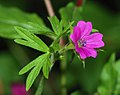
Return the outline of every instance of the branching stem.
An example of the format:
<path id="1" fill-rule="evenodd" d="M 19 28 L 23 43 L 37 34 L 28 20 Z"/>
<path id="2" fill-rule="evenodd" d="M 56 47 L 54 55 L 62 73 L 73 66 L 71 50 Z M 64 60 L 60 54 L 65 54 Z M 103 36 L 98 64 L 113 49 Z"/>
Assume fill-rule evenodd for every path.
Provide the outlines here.
<path id="1" fill-rule="evenodd" d="M 64 59 L 63 60 L 61 60 L 61 64 L 60 65 L 61 65 L 61 72 L 63 73 L 61 74 L 61 87 L 63 88 L 61 89 L 61 95 L 67 95 L 67 89 L 66 89 L 66 75 L 65 75 L 65 69 L 66 69 L 66 60 L 64 60 L 64 59 L 67 59 L 65 58 L 66 57 L 65 54 L 63 54 L 64 55 Z M 50 0 L 44 0 L 45 4 L 46 4 L 46 8 L 47 8 L 50 17 L 54 16 L 56 14 L 54 12 Z M 58 41 L 59 38 L 60 38 L 60 43 L 59 43 L 62 48 L 64 46 L 64 41 L 63 38 L 61 37 L 61 35 L 57 38 L 57 40 L 54 42 L 53 45 L 56 43 L 56 41 Z M 60 37 L 61 37 L 61 38 Z"/>

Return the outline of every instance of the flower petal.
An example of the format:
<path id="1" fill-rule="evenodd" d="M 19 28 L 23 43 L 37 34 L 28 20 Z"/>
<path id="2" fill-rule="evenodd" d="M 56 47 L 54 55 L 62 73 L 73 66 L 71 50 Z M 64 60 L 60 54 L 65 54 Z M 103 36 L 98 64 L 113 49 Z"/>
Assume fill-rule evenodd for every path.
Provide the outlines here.
<path id="1" fill-rule="evenodd" d="M 74 34 L 70 34 L 70 38 L 75 44 L 77 41 L 77 40 Z"/>
<path id="2" fill-rule="evenodd" d="M 77 54 L 78 52 L 81 58 L 82 59 L 86 59 L 87 57 L 91 57 L 96 58 L 97 54 L 97 51 L 95 49 L 91 48 L 87 48 L 85 47 L 79 48 L 77 44 L 75 47 Z"/>
<path id="3" fill-rule="evenodd" d="M 97 41 L 95 42 L 88 43 L 87 42 L 86 47 L 91 48 L 99 48 L 104 46 L 104 42 L 102 41 Z"/>
<path id="4" fill-rule="evenodd" d="M 78 39 L 79 40 L 81 36 L 81 31 L 79 27 L 75 26 L 73 30 L 73 32 L 70 36 L 71 40 L 75 43 L 77 43 Z"/>
<path id="5" fill-rule="evenodd" d="M 93 34 L 92 34 L 88 36 L 85 37 L 86 42 L 86 44 L 87 42 L 86 47 L 91 48 L 99 48 L 104 46 L 104 42 L 102 40 L 103 35 L 100 33 L 95 33 Z"/>
<path id="6" fill-rule="evenodd" d="M 90 22 L 79 21 L 77 24 L 77 25 L 80 29 L 82 33 L 81 34 L 81 38 L 85 36 L 89 35 L 92 30 L 92 23 Z"/>
<path id="7" fill-rule="evenodd" d="M 88 57 L 86 55 L 82 48 L 80 48 L 76 47 L 76 52 L 79 53 L 81 59 L 84 59 Z"/>
<path id="8" fill-rule="evenodd" d="M 86 22 L 84 21 L 79 21 L 77 24 L 77 26 L 82 30 L 80 31 L 84 31 L 86 24 Z"/>
<path id="9" fill-rule="evenodd" d="M 97 51 L 95 49 L 83 47 L 84 48 L 82 48 L 84 52 L 87 57 L 91 57 L 96 58 L 97 54 Z"/>
<path id="10" fill-rule="evenodd" d="M 89 40 L 86 42 L 90 42 L 102 40 L 103 35 L 100 33 L 94 33 L 90 35 L 85 37 L 86 40 Z"/>

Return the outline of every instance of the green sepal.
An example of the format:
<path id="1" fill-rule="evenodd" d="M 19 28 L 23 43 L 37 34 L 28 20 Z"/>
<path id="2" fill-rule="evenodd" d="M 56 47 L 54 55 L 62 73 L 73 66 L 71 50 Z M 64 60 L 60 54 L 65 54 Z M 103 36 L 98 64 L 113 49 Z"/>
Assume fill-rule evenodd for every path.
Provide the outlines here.
<path id="1" fill-rule="evenodd" d="M 100 31 L 96 29 L 92 29 L 92 32 L 98 32 Z"/>

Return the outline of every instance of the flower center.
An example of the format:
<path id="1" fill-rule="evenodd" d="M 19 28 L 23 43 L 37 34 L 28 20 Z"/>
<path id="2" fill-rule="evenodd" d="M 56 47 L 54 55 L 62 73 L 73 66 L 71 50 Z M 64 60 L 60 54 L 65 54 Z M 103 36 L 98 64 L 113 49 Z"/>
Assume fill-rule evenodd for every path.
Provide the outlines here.
<path id="1" fill-rule="evenodd" d="M 83 39 L 81 39 L 77 41 L 78 45 L 79 48 L 87 46 L 86 45 L 86 41 Z"/>

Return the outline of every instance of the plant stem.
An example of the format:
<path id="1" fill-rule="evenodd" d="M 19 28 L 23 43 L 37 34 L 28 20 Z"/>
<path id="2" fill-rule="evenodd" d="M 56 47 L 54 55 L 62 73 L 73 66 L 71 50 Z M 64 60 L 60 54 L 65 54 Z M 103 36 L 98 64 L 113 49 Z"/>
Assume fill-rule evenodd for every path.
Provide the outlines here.
<path id="1" fill-rule="evenodd" d="M 39 83 L 39 85 L 35 94 L 36 95 L 41 95 L 43 90 L 45 79 L 44 75 L 43 74 Z M 50 17 L 54 16 L 54 13 L 50 0 L 44 0 L 48 13 Z M 52 63 L 54 59 L 53 58 L 52 56 L 51 58 Z M 55 55 L 51 55 L 53 56 Z M 52 67 L 51 66 L 51 68 L 52 68 Z"/>
<path id="2" fill-rule="evenodd" d="M 55 14 L 52 7 L 50 0 L 44 0 L 48 13 L 50 17 L 54 16 Z"/>
<path id="3" fill-rule="evenodd" d="M 67 95 L 66 81 L 66 69 L 67 65 L 66 60 L 66 53 L 64 51 L 63 56 L 65 57 L 61 59 L 60 67 L 61 71 L 61 95 Z M 62 37 L 60 39 L 60 43 L 59 43 L 61 47 L 64 47 L 65 45 L 65 43 Z"/>
<path id="4" fill-rule="evenodd" d="M 43 75 L 42 75 L 41 79 L 39 83 L 39 85 L 35 94 L 36 95 L 41 95 L 43 90 L 44 86 L 45 79 Z"/>
<path id="5" fill-rule="evenodd" d="M 66 71 L 66 64 L 68 64 L 66 63 L 66 54 L 65 53 L 63 54 L 64 58 L 61 60 L 61 64 L 60 64 L 61 72 L 63 73 L 61 74 L 61 87 L 63 88 L 61 89 L 61 95 L 67 95 L 67 89 L 66 89 L 66 74 L 65 74 L 65 71 Z M 53 16 L 56 14 L 54 13 L 50 0 L 44 0 L 48 13 L 51 18 Z M 57 38 L 57 41 L 60 38 L 60 45 L 62 47 L 64 46 L 64 41 L 63 38 L 61 37 L 61 35 Z M 53 45 L 56 43 L 56 41 L 53 43 Z M 61 38 L 60 37 L 61 37 Z"/>
<path id="6" fill-rule="evenodd" d="M 61 71 L 61 95 L 67 95 L 66 81 L 66 68 L 67 64 L 66 61 L 66 53 L 63 54 L 64 57 L 61 61 L 60 67 Z"/>

